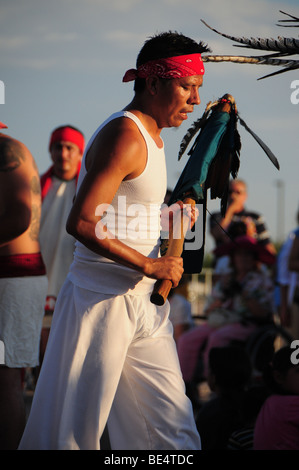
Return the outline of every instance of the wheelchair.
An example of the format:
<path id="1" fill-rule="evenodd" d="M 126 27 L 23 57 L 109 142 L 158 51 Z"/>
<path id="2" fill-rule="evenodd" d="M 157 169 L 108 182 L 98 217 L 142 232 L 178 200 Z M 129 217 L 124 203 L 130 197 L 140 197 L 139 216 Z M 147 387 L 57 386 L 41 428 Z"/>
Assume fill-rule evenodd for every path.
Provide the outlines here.
<path id="1" fill-rule="evenodd" d="M 274 321 L 270 322 L 260 326 L 251 334 L 244 344 L 246 350 L 251 361 L 253 370 L 253 374 L 257 375 L 262 374 L 265 367 L 271 360 L 275 351 L 284 346 L 290 345 L 294 338 L 281 326 Z"/>

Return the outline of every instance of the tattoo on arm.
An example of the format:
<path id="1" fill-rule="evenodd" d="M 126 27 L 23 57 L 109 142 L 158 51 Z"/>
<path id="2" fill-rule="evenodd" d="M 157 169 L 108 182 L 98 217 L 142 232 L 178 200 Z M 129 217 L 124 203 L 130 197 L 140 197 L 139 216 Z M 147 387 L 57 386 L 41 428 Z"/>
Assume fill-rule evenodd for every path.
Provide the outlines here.
<path id="1" fill-rule="evenodd" d="M 37 176 L 33 176 L 31 180 L 31 192 L 32 190 L 33 194 L 37 194 L 36 195 L 40 194 L 41 190 L 40 185 L 40 181 L 38 177 Z"/>
<path id="2" fill-rule="evenodd" d="M 29 233 L 30 237 L 33 241 L 38 241 L 39 237 L 40 217 L 40 207 L 37 205 L 33 205 L 32 208 L 32 213 L 31 218 L 30 229 Z"/>
<path id="3" fill-rule="evenodd" d="M 8 172 L 13 171 L 19 167 L 21 163 L 25 161 L 25 157 L 21 150 L 10 142 L 0 142 L 0 172 Z"/>
<path id="4" fill-rule="evenodd" d="M 39 169 L 38 171 L 38 167 L 34 159 L 35 158 L 32 158 L 32 163 L 33 167 L 36 171 L 38 175 Z"/>

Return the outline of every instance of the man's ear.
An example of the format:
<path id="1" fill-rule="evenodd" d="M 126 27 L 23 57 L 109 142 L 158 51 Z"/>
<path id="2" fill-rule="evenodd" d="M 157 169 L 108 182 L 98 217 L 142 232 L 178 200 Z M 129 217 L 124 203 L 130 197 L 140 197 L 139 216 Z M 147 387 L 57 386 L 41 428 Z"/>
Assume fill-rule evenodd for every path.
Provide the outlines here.
<path id="1" fill-rule="evenodd" d="M 159 84 L 159 79 L 158 77 L 153 75 L 146 78 L 146 86 L 148 90 L 151 95 L 156 95 L 158 90 Z"/>

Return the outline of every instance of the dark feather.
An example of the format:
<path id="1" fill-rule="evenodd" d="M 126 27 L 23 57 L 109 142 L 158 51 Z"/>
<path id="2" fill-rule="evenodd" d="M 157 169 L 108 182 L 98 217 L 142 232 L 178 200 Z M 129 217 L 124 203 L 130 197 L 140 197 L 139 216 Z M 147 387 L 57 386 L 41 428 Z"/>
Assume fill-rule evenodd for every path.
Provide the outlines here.
<path id="1" fill-rule="evenodd" d="M 221 198 L 221 211 L 223 218 L 226 212 L 229 182 L 230 177 L 236 178 L 238 173 L 240 163 L 239 156 L 240 158 L 241 143 L 240 136 L 236 128 L 237 118 L 233 107 L 230 117 L 230 121 L 225 135 L 222 140 L 221 144 L 209 170 L 206 183 L 206 189 L 210 188 L 210 195 L 211 199 Z"/>
<path id="2" fill-rule="evenodd" d="M 204 56 L 202 61 L 209 62 L 228 62 L 241 63 L 261 65 L 282 66 L 285 68 L 259 78 L 259 80 L 275 75 L 283 73 L 291 70 L 295 70 L 299 68 L 299 60 L 293 60 L 277 59 L 277 54 L 269 54 L 269 56 L 255 56 L 257 57 L 249 56 L 250 57 L 243 56 L 230 56 L 226 55 L 222 56 L 214 55 Z"/>
<path id="3" fill-rule="evenodd" d="M 299 18 L 289 14 L 281 10 L 280 9 L 280 13 L 284 14 L 293 19 L 290 19 L 278 20 L 278 22 L 284 22 L 295 23 L 299 23 Z M 299 27 L 299 25 L 295 24 L 283 25 L 279 24 L 276 26 L 289 27 Z"/>
<path id="4" fill-rule="evenodd" d="M 238 121 L 245 128 L 261 147 L 278 170 L 279 164 L 277 159 L 273 153 L 269 148 L 247 125 L 232 105 L 232 110 L 230 114 L 230 120 L 224 135 L 215 156 L 210 164 L 204 185 L 205 191 L 210 190 L 210 195 L 211 199 L 221 198 L 221 212 L 224 217 L 227 205 L 228 189 L 230 177 L 235 178 L 237 177 L 240 165 L 241 138 L 237 126 Z M 214 101 L 212 106 L 209 105 L 208 113 L 207 111 L 208 105 L 202 118 L 196 121 L 191 127 L 183 139 L 181 144 L 180 157 L 186 149 L 191 140 L 190 136 L 194 137 L 196 132 L 200 132 L 187 155 L 191 155 L 196 147 L 200 133 L 212 112 L 214 112 L 213 108 L 221 101 Z"/>
<path id="5" fill-rule="evenodd" d="M 222 33 L 208 25 L 204 20 L 201 20 L 208 28 L 225 38 L 244 44 L 248 48 L 264 50 L 284 52 L 291 53 L 299 53 L 299 39 L 279 37 L 277 39 L 269 38 L 255 38 L 237 37 Z"/>
<path id="6" fill-rule="evenodd" d="M 252 63 L 266 65 L 283 66 L 284 69 L 271 73 L 259 78 L 259 80 L 290 71 L 295 70 L 299 68 L 299 60 L 284 60 L 279 58 L 288 55 L 299 54 L 299 39 L 282 37 L 279 35 L 277 39 L 269 38 L 255 38 L 237 37 L 222 33 L 208 25 L 204 20 L 201 20 L 207 27 L 216 33 L 224 37 L 239 43 L 235 46 L 261 50 L 273 51 L 275 53 L 264 56 L 251 56 L 247 57 L 243 56 L 221 56 L 211 55 L 203 56 L 203 60 L 207 62 L 212 62 L 229 61 L 237 63 Z M 280 10 L 281 13 L 289 16 L 293 20 L 279 20 L 282 21 L 286 21 L 299 22 L 299 18 L 288 14 Z"/>
<path id="7" fill-rule="evenodd" d="M 240 118 L 240 116 L 238 116 L 240 124 L 248 131 L 261 147 L 277 169 L 279 170 L 280 168 L 278 160 L 266 144 L 249 128 L 243 119 Z"/>
<path id="8" fill-rule="evenodd" d="M 218 100 L 214 102 L 210 102 L 208 103 L 204 112 L 202 116 L 198 120 L 194 122 L 190 128 L 189 128 L 180 145 L 180 147 L 178 155 L 178 160 L 180 160 L 186 149 L 197 132 L 204 127 L 205 123 L 206 123 L 212 109 L 212 108 L 218 104 Z"/>
<path id="9" fill-rule="evenodd" d="M 296 65 L 292 65 L 290 66 L 275 72 L 273 72 L 257 79 L 257 80 L 261 80 L 272 76 L 287 72 L 293 70 L 295 70 L 299 68 L 299 61 L 295 61 L 297 62 Z"/>

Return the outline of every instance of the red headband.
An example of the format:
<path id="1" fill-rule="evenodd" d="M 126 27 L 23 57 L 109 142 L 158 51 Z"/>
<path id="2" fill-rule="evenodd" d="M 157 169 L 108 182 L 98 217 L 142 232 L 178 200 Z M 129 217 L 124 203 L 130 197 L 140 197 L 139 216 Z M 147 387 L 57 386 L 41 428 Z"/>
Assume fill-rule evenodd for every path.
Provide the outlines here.
<path id="1" fill-rule="evenodd" d="M 4 123 L 0 122 L 0 128 L 7 128 L 7 127 Z"/>
<path id="2" fill-rule="evenodd" d="M 192 54 L 152 60 L 143 64 L 136 69 L 129 69 L 125 74 L 123 78 L 123 82 L 133 81 L 137 78 L 146 78 L 151 75 L 155 75 L 161 78 L 170 79 L 196 75 L 203 75 L 205 71 L 203 62 L 200 53 Z"/>
<path id="3" fill-rule="evenodd" d="M 51 136 L 49 144 L 49 150 L 51 150 L 51 146 L 55 143 L 60 141 L 64 141 L 71 142 L 78 146 L 81 153 L 85 152 L 84 151 L 84 136 L 78 131 L 69 127 L 65 127 L 54 130 Z"/>

